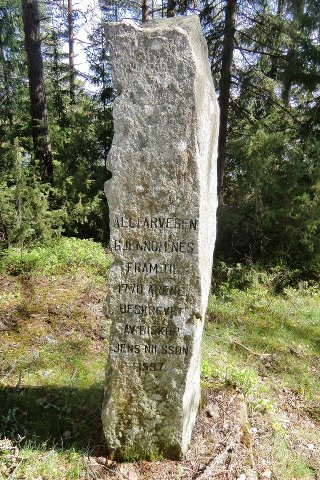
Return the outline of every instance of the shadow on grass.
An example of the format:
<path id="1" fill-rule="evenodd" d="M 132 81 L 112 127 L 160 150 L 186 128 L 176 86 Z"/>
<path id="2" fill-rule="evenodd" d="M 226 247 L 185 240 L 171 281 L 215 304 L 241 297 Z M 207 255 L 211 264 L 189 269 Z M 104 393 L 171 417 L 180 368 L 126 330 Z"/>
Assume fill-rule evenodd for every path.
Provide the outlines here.
<path id="1" fill-rule="evenodd" d="M 15 442 L 21 442 L 21 438 L 25 437 L 23 441 L 42 448 L 73 449 L 80 452 L 86 451 L 93 455 L 100 455 L 104 448 L 103 432 L 100 418 L 103 390 L 101 384 L 96 384 L 87 389 L 82 389 L 70 387 L 0 387 L 0 433 L 2 437 L 6 437 Z"/>

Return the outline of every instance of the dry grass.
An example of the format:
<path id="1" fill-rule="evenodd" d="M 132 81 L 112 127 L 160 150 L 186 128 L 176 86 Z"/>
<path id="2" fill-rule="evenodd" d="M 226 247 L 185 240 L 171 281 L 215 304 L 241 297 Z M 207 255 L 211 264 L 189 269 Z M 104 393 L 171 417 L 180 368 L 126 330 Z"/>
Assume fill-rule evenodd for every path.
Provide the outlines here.
<path id="1" fill-rule="evenodd" d="M 47 272 L 41 269 L 41 261 L 35 267 L 19 273 L 19 261 L 15 265 L 15 275 L 3 272 L 0 278 L 0 454 L 0 479 L 51 480 L 93 479 L 98 478 L 124 480 L 156 480 L 253 479 L 304 480 L 320 478 L 319 452 L 320 448 L 319 387 L 320 296 L 317 290 L 288 290 L 284 296 L 273 296 L 263 284 L 245 291 L 229 291 L 222 297 L 211 299 L 203 345 L 203 367 L 202 371 L 203 399 L 189 454 L 184 462 L 141 462 L 134 464 L 117 464 L 106 459 L 100 421 L 100 413 L 107 346 L 106 322 L 101 309 L 107 291 L 107 275 L 102 276 L 103 266 L 90 255 L 90 262 L 67 263 L 62 269 L 63 261 L 51 263 L 46 255 Z"/>

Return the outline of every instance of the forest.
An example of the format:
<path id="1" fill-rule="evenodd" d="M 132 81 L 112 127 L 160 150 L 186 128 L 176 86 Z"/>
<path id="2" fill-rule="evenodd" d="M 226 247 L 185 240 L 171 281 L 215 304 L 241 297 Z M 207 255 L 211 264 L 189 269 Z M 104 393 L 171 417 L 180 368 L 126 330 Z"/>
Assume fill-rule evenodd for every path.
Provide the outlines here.
<path id="1" fill-rule="evenodd" d="M 0 162 L 1 175 L 0 212 L 0 248 L 2 252 L 9 247 L 25 248 L 61 235 L 88 238 L 108 243 L 108 203 L 103 194 L 103 184 L 107 177 L 105 165 L 113 134 L 112 115 L 113 90 L 103 27 L 104 22 L 132 18 L 138 22 L 163 16 L 195 14 L 199 15 L 209 49 L 209 58 L 220 104 L 219 167 L 219 219 L 216 258 L 227 264 L 249 265 L 257 262 L 269 267 L 282 265 L 300 271 L 301 277 L 316 278 L 319 267 L 319 187 L 319 35 L 320 15 L 318 2 L 314 0 L 242 1 L 177 1 L 161 2 L 99 1 L 95 13 L 96 21 L 84 49 L 89 67 L 87 74 L 79 70 L 74 60 L 80 54 L 75 49 L 80 20 L 84 21 L 85 11 L 64 0 L 27 2 L 1 0 L 0 35 Z"/>
<path id="2" fill-rule="evenodd" d="M 0 0 L 0 479 L 21 480 L 230 480 L 317 480 L 320 473 L 320 386 L 319 382 L 320 322 L 320 8 L 318 0 Z M 103 307 L 109 287 L 108 273 L 113 260 L 109 245 L 109 207 L 103 188 L 110 175 L 106 167 L 113 136 L 112 107 L 116 97 L 103 24 L 128 19 L 139 23 L 182 15 L 198 15 L 208 45 L 209 61 L 220 109 L 220 127 L 218 143 L 218 222 L 211 290 L 201 346 L 201 401 L 189 453 L 180 461 L 167 461 L 155 451 L 141 457 L 138 452 L 129 451 L 122 464 L 108 454 L 101 424 L 101 412 L 110 326 Z"/>

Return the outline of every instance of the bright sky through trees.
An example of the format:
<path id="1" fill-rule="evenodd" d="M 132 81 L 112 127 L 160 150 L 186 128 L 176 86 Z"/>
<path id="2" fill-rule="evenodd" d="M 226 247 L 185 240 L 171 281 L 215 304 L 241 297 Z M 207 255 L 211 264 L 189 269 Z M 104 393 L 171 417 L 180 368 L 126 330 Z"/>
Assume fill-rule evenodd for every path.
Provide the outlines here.
<path id="1" fill-rule="evenodd" d="M 74 1 L 73 6 L 74 11 L 79 13 L 75 22 L 76 27 L 75 30 L 75 66 L 77 70 L 84 74 L 89 73 L 89 68 L 84 50 L 90 44 L 88 37 L 95 23 L 99 21 L 100 11 L 98 0 L 77 0 L 79 1 Z M 65 46 L 65 52 L 69 51 L 67 43 Z"/>

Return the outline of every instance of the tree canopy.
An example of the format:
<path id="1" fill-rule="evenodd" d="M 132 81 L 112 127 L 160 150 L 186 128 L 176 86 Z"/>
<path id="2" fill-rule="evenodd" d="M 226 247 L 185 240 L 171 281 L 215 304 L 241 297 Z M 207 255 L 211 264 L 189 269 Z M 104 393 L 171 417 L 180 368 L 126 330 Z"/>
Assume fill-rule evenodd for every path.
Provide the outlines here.
<path id="1" fill-rule="evenodd" d="M 320 50 L 319 41 L 320 13 L 317 0 L 194 1 L 184 0 L 100 1 L 88 43 L 85 47 L 90 73 L 78 71 L 76 59 L 79 54 L 75 41 L 83 13 L 71 0 L 67 2 L 47 0 L 0 0 L 0 250 L 12 245 L 22 246 L 62 234 L 108 241 L 108 205 L 103 193 L 103 183 L 109 177 L 105 165 L 113 134 L 112 111 L 114 96 L 103 27 L 104 22 L 131 18 L 143 22 L 153 18 L 192 14 L 199 16 L 209 49 L 209 58 L 221 109 L 219 147 L 219 222 L 216 257 L 231 262 L 262 262 L 268 264 L 283 262 L 305 268 L 310 272 L 319 271 L 320 255 L 320 221 L 319 110 Z M 29 42 L 36 37 L 36 45 Z"/>

